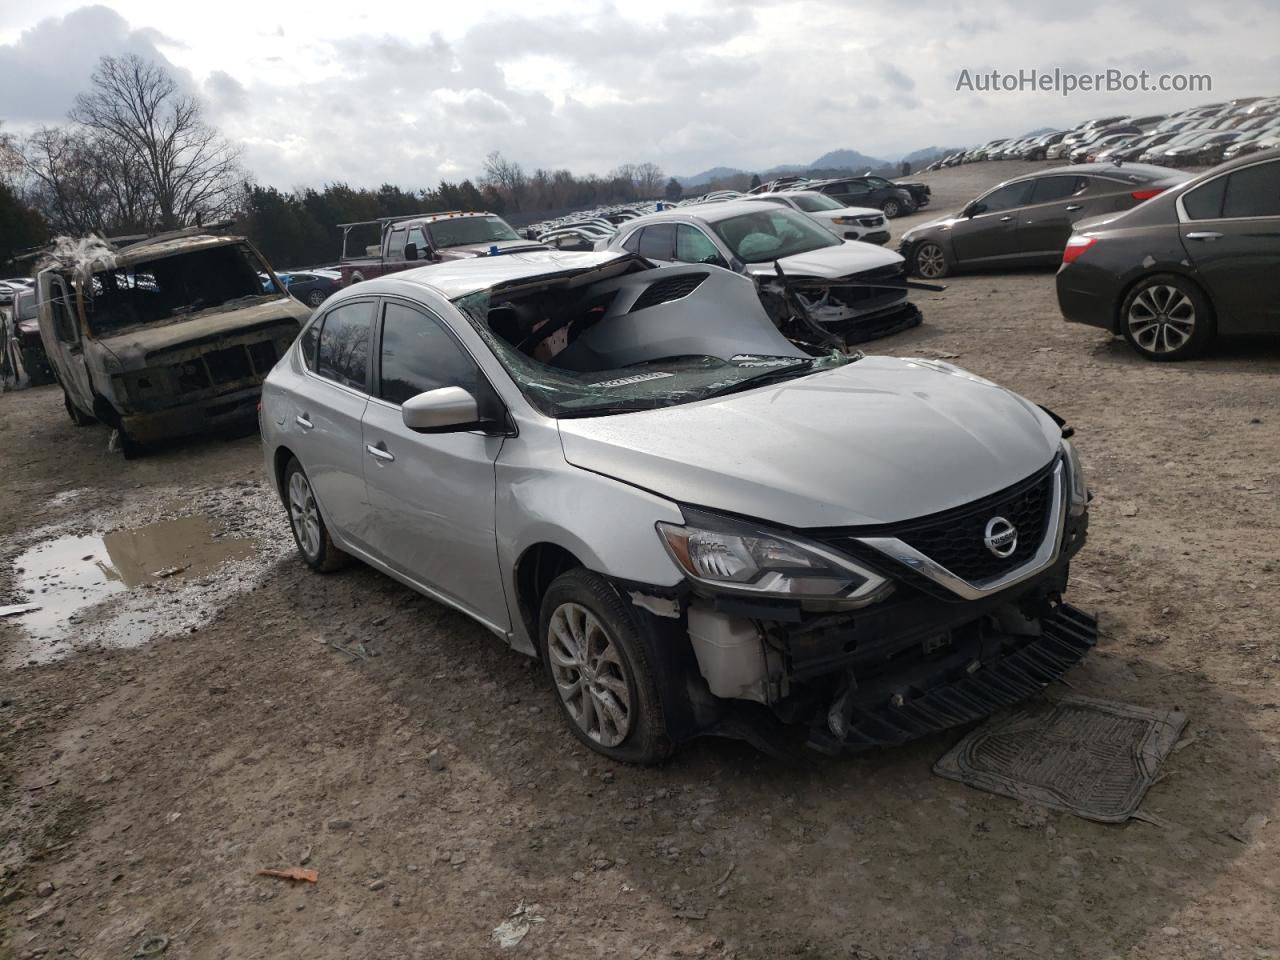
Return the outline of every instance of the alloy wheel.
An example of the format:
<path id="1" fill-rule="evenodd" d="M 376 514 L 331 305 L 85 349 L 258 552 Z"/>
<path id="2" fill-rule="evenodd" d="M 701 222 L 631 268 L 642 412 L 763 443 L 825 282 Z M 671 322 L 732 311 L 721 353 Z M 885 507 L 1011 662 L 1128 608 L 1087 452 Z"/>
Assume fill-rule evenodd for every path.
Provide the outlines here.
<path id="1" fill-rule="evenodd" d="M 313 560 L 318 556 L 321 542 L 320 521 L 317 505 L 313 493 L 305 476 L 301 471 L 295 471 L 289 481 L 289 509 L 292 526 L 298 543 L 303 552 L 308 558 Z"/>
<path id="2" fill-rule="evenodd" d="M 552 614 L 548 627 L 548 656 L 557 690 L 571 718 L 588 737 L 606 747 L 616 747 L 626 739 L 631 727 L 631 693 L 619 648 L 598 618 L 585 607 L 568 601 L 557 607 Z"/>
<path id="3" fill-rule="evenodd" d="M 1188 296 L 1180 290 L 1170 285 L 1161 284 L 1151 286 L 1139 292 L 1130 305 L 1127 318 L 1128 327 L 1134 341 L 1143 349 L 1156 354 L 1172 353 L 1184 347 L 1193 335 L 1197 319 L 1194 305 Z"/>
<path id="4" fill-rule="evenodd" d="M 943 276 L 946 271 L 946 261 L 942 249 L 935 243 L 926 243 L 919 248 L 916 255 L 916 270 L 920 277 L 927 279 L 934 279 Z"/>
<path id="5" fill-rule="evenodd" d="M 889 200 L 884 203 L 882 210 L 886 217 L 891 219 L 897 217 L 900 212 L 900 208 L 898 202 L 894 200 Z"/>
<path id="6" fill-rule="evenodd" d="M 312 290 L 307 297 L 307 301 L 311 306 L 316 307 L 320 306 L 323 302 L 325 298 L 323 293 L 319 290 Z"/>

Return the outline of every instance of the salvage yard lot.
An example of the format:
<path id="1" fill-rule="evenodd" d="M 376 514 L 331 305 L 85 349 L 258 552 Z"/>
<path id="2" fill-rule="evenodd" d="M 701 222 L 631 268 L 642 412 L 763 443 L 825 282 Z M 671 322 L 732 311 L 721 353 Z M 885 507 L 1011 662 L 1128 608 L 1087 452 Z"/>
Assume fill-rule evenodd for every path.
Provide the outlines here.
<path id="1" fill-rule="evenodd" d="M 72 427 L 56 386 L 0 396 L 0 601 L 8 603 L 21 576 L 14 559 L 42 541 L 197 513 L 257 541 L 258 564 L 236 567 L 240 592 L 226 589 L 227 573 L 181 572 L 145 587 L 150 621 L 168 627 L 167 636 L 130 649 L 89 649 L 33 666 L 17 623 L 0 625 L 0 957 L 129 957 L 148 936 L 169 937 L 168 957 L 467 957 L 499 954 L 490 932 L 522 903 L 538 918 L 512 955 L 574 957 L 1070 958 L 1280 958 L 1280 649 L 1275 626 L 1280 617 L 1280 341 L 1224 342 L 1207 360 L 1170 366 L 1141 362 L 1122 341 L 1060 321 L 1050 272 L 951 277 L 945 293 L 914 293 L 926 316 L 922 327 L 868 346 L 869 352 L 945 357 L 1051 408 L 1073 425 L 1094 493 L 1090 540 L 1074 567 L 1070 601 L 1100 616 L 1098 651 L 1068 678 L 1078 693 L 1187 712 L 1188 734 L 1143 806 L 1158 822 L 1103 826 L 974 791 L 929 772 L 957 733 L 870 755 L 784 764 L 731 741 L 699 740 L 657 770 L 612 766 L 576 743 L 534 665 L 467 620 L 360 566 L 322 579 L 289 553 L 284 513 L 270 500 L 255 437 L 182 443 L 129 463 L 107 450 L 105 429 Z M 931 209 L 893 222 L 894 236 L 1037 164 L 980 163 L 924 176 L 935 192 Z M 260 868 L 300 865 L 319 871 L 314 886 L 255 876 Z M 60 643 L 97 638 L 91 610 Z M 202 592 L 231 598 L 215 613 L 200 604 Z"/>

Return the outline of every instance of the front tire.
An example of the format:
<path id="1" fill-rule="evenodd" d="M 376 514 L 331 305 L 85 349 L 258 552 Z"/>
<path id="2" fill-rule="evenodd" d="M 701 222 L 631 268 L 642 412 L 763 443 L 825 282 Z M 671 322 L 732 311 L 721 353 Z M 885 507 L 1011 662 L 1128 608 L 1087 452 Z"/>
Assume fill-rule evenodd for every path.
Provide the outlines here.
<path id="1" fill-rule="evenodd" d="M 1130 291 L 1121 308 L 1120 320 L 1121 332 L 1134 350 L 1145 359 L 1161 362 L 1179 361 L 1200 356 L 1209 348 L 1216 335 L 1216 324 L 1210 302 L 1198 287 L 1177 275 L 1159 274 L 1143 279 Z"/>
<path id="2" fill-rule="evenodd" d="M 932 241 L 925 241 L 917 245 L 912 254 L 911 262 L 912 272 L 918 277 L 928 280 L 936 280 L 946 277 L 950 272 L 950 267 L 945 254 L 940 245 Z"/>
<path id="3" fill-rule="evenodd" d="M 579 567 L 561 574 L 551 583 L 542 600 L 539 624 L 540 651 L 546 674 L 572 732 L 587 747 L 615 761 L 639 764 L 655 764 L 668 758 L 675 748 L 666 727 L 666 715 L 654 674 L 643 614 L 624 602 L 603 577 Z"/>
<path id="4" fill-rule="evenodd" d="M 95 419 L 91 416 L 84 414 L 76 407 L 69 394 L 64 387 L 64 405 L 69 417 L 74 425 L 78 427 L 85 427 L 94 423 Z"/>
<path id="5" fill-rule="evenodd" d="M 887 199 L 883 204 L 881 208 L 887 219 L 893 219 L 901 215 L 902 209 L 900 203 L 894 199 Z"/>
<path id="6" fill-rule="evenodd" d="M 312 569 L 322 573 L 332 572 L 344 567 L 350 558 L 334 545 L 321 514 L 307 475 L 296 458 L 292 458 L 286 467 L 284 475 L 284 487 L 285 503 L 296 545 L 302 558 Z"/>

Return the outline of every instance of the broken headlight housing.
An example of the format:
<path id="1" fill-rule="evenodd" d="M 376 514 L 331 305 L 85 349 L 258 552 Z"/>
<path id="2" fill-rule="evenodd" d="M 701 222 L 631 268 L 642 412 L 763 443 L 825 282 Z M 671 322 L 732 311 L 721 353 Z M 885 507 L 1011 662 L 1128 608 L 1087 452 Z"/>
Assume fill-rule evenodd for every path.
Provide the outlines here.
<path id="1" fill-rule="evenodd" d="M 883 576 L 822 545 L 739 521 L 685 508 L 686 525 L 658 522 L 656 528 L 669 554 L 690 581 L 722 591 L 750 594 L 764 597 L 837 601 L 842 607 L 859 607 L 881 600 L 893 590 L 893 584 Z"/>
<path id="2" fill-rule="evenodd" d="M 1061 445 L 1064 459 L 1067 465 L 1070 481 L 1070 515 L 1075 516 L 1081 515 L 1087 507 L 1089 496 L 1088 489 L 1080 459 L 1074 447 L 1069 440 L 1063 439 Z"/>

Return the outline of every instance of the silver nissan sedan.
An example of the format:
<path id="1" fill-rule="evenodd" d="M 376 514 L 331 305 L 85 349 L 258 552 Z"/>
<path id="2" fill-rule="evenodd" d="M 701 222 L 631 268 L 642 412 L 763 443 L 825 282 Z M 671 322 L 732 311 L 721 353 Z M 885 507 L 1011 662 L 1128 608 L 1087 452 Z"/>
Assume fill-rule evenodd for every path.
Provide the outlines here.
<path id="1" fill-rule="evenodd" d="M 975 719 L 1036 693 L 1081 660 L 1097 638 L 1094 618 L 1064 602 L 1069 560 L 1086 540 L 1088 491 L 1067 427 L 1055 415 L 998 386 L 944 362 L 819 351 L 787 340 L 763 310 L 751 279 L 704 263 L 661 267 L 625 251 L 570 253 L 545 249 L 430 266 L 351 286 L 327 299 L 264 383 L 260 416 L 266 461 L 306 564 L 326 574 L 353 558 L 469 615 L 520 652 L 539 658 L 571 729 L 587 746 L 618 761 L 662 761 L 681 742 L 702 733 L 738 737 L 774 752 L 806 744 L 831 753 L 896 743 Z"/>

